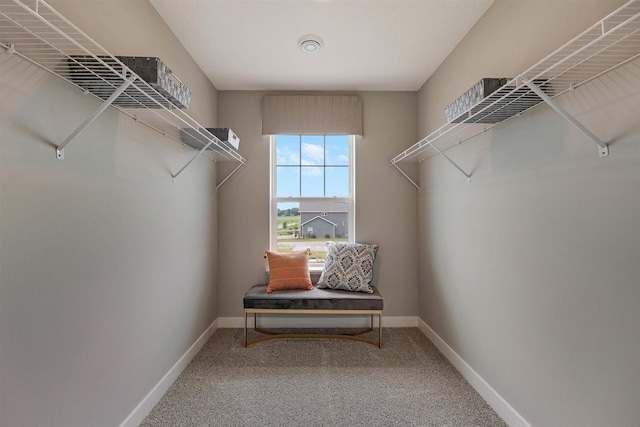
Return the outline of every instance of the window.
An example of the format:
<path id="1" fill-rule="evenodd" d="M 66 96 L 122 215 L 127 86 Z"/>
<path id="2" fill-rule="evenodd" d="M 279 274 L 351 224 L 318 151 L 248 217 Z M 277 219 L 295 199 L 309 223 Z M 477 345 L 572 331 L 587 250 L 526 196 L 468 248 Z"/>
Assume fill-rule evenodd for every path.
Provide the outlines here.
<path id="1" fill-rule="evenodd" d="M 330 240 L 337 241 L 354 241 L 354 145 L 352 136 L 342 135 L 277 135 L 271 137 L 271 248 L 280 252 L 311 249 L 310 264 L 323 264 L 326 253 L 326 242 Z"/>

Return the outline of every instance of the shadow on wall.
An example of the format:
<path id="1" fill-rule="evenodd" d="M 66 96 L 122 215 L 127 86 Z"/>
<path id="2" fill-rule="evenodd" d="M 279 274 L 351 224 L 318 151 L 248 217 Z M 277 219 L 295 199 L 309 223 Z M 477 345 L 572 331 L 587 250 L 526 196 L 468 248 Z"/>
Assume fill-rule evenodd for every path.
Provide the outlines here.
<path id="1" fill-rule="evenodd" d="M 52 111 L 58 112 L 54 105 L 42 104 L 41 92 L 54 77 L 46 71 L 34 66 L 14 55 L 1 55 L 5 58 L 0 57 L 0 83 L 3 93 L 3 101 L 0 105 L 0 118 L 11 122 L 14 129 L 21 134 L 29 136 L 31 140 L 39 142 L 53 149 L 59 145 L 47 138 L 33 123 L 39 123 L 51 116 Z M 3 155 L 19 157 L 20 153 L 14 152 L 7 153 Z M 19 85 L 10 82 L 20 81 Z M 24 114 L 26 110 L 30 114 Z"/>

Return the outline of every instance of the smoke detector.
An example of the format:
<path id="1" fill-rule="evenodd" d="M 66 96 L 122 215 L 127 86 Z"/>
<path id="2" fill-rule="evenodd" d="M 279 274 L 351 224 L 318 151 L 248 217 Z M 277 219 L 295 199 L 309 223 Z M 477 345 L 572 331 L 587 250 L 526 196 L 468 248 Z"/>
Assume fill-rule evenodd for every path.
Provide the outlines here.
<path id="1" fill-rule="evenodd" d="M 298 43 L 299 47 L 304 53 L 308 54 L 312 54 L 316 53 L 322 49 L 323 43 L 321 38 L 315 35 L 306 35 L 299 39 Z"/>

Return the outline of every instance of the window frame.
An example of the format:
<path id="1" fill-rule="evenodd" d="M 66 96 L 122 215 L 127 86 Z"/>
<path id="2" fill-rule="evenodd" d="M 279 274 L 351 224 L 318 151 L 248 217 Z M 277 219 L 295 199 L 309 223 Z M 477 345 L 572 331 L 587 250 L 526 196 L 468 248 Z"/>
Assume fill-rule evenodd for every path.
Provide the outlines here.
<path id="1" fill-rule="evenodd" d="M 347 203 L 348 207 L 347 225 L 348 231 L 348 242 L 354 243 L 356 230 L 355 217 L 355 139 L 355 135 L 346 135 L 348 138 L 348 174 L 349 180 L 348 185 L 349 191 L 349 195 L 345 197 L 313 197 L 295 196 L 277 197 L 277 145 L 276 143 L 277 135 L 269 135 L 270 153 L 270 209 L 269 222 L 270 250 L 277 251 L 277 209 L 278 203 L 326 202 L 326 201 Z M 322 267 L 323 263 L 316 263 L 310 262 L 309 267 Z M 311 135 L 318 136 L 315 134 L 300 134 L 300 137 L 307 135 Z M 331 135 L 321 135 L 324 136 L 333 136 Z"/>

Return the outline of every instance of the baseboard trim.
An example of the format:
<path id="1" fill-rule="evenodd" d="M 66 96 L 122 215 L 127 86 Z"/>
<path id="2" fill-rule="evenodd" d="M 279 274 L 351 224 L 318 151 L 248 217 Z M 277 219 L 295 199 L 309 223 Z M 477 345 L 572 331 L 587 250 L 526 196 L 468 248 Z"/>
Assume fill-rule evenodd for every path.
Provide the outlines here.
<path id="1" fill-rule="evenodd" d="M 418 327 L 427 338 L 431 340 L 440 351 L 510 427 L 532 427 L 529 423 L 503 398 L 459 355 L 432 329 L 418 316 L 388 316 L 383 318 L 383 327 Z M 244 328 L 244 317 L 219 317 L 212 323 L 170 369 L 118 427 L 135 427 L 139 425 L 162 397 L 184 369 L 197 354 L 218 328 Z M 304 322 L 295 322 L 300 327 L 315 326 Z"/>
<path id="2" fill-rule="evenodd" d="M 531 425 L 503 398 L 459 355 L 434 331 L 418 316 L 418 327 L 428 339 L 430 339 L 441 352 L 496 412 L 510 427 L 531 427 Z"/>
<path id="3" fill-rule="evenodd" d="M 368 320 L 368 316 L 348 316 L 310 315 L 274 315 L 269 319 L 265 318 L 264 316 L 260 317 L 260 325 L 264 327 L 294 327 L 298 328 L 313 327 L 338 327 L 342 326 L 351 327 L 359 327 L 366 326 Z M 384 327 L 418 327 L 418 316 L 383 316 L 382 321 Z M 244 317 L 220 317 L 218 327 L 221 328 L 244 328 Z M 248 326 L 253 327 L 253 322 L 250 317 Z M 291 321 L 293 316 L 295 316 L 295 321 Z M 349 317 L 353 318 L 357 317 L 359 319 L 349 319 Z M 354 320 L 362 324 L 353 323 Z"/>
<path id="4" fill-rule="evenodd" d="M 184 369 L 196 355 L 219 327 L 219 320 L 215 319 L 212 323 L 191 346 L 169 370 L 128 416 L 120 425 L 120 427 L 137 427 L 151 411 Z"/>

